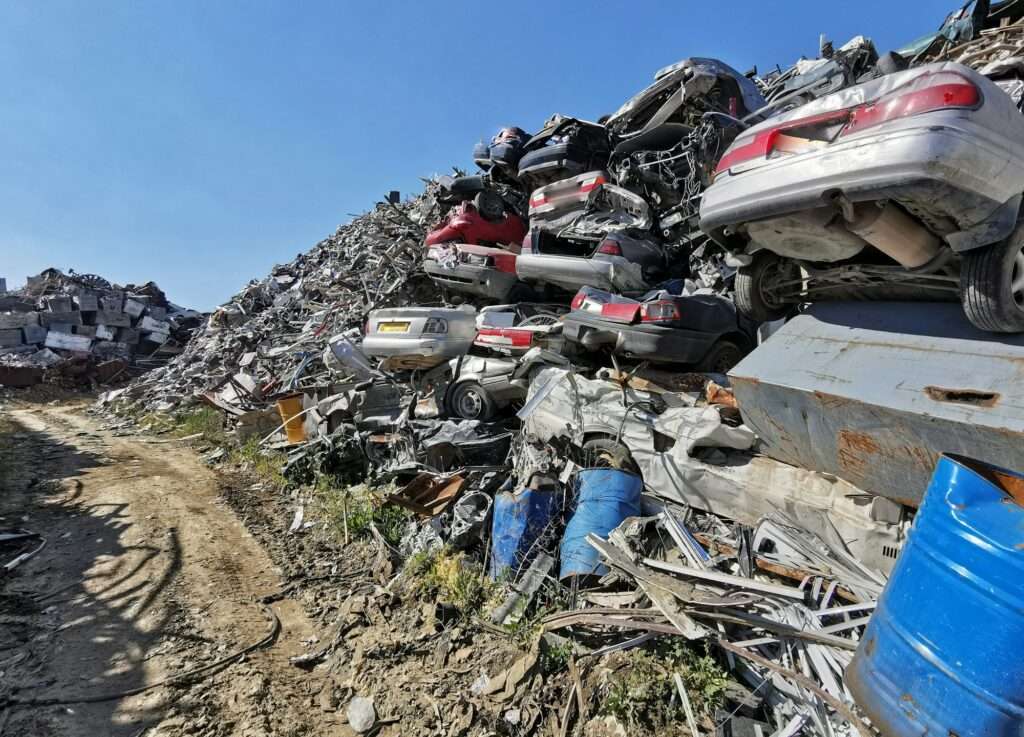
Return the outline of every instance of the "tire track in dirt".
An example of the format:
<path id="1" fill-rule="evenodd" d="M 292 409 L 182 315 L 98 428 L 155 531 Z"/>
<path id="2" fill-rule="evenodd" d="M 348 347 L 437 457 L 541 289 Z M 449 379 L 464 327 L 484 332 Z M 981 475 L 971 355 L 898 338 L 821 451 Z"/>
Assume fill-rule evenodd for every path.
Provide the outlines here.
<path id="1" fill-rule="evenodd" d="M 282 589 L 281 577 L 264 550 L 218 497 L 217 477 L 180 443 L 157 443 L 142 437 L 114 437 L 71 404 L 21 406 L 2 415 L 0 526 L 25 526 L 46 536 L 48 548 L 0 583 L 0 631 L 19 633 L 11 643 L 0 638 L 0 697 L 43 698 L 114 692 L 141 687 L 220 658 L 265 637 L 269 626 L 257 600 Z M 286 598 L 272 605 L 283 627 L 276 644 L 187 687 L 161 687 L 138 695 L 96 704 L 11 708 L 4 733 L 61 737 L 216 735 L 325 735 L 349 733 L 346 727 L 316 723 L 307 675 L 289 664 L 288 657 L 307 651 L 301 641 L 312 636 L 313 627 L 298 603 Z"/>

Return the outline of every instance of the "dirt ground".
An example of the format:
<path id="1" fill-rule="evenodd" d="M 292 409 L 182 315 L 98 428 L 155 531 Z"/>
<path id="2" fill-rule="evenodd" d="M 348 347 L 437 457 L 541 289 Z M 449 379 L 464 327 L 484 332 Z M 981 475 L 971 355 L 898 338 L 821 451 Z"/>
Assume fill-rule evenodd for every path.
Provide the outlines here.
<path id="1" fill-rule="evenodd" d="M 144 436 L 90 413 L 87 400 L 45 397 L 32 400 L 0 398 L 0 529 L 25 528 L 46 537 L 46 548 L 0 580 L 0 737 L 179 737 L 351 736 L 346 707 L 356 695 L 374 699 L 377 722 L 370 734 L 381 737 L 556 734 L 567 692 L 562 678 L 550 682 L 538 672 L 518 682 L 516 693 L 481 695 L 473 684 L 503 671 L 524 654 L 522 641 L 451 616 L 446 606 L 405 588 L 394 556 L 373 540 L 344 545 L 316 532 L 288 534 L 297 507 L 311 501 L 224 468 L 212 471 L 185 441 Z M 0 549 L 0 565 L 14 556 L 9 545 Z M 210 671 L 183 679 L 180 675 L 207 666 Z"/>
<path id="2" fill-rule="evenodd" d="M 271 737 L 352 737 L 346 709 L 356 695 L 374 700 L 374 737 L 522 737 L 535 734 L 616 737 L 650 732 L 626 730 L 596 709 L 608 669 L 600 663 L 582 664 L 574 693 L 562 662 L 557 672 L 545 668 L 527 639 L 459 613 L 421 590 L 401 568 L 400 558 L 378 539 L 340 541 L 322 525 L 289 533 L 297 508 L 316 520 L 317 503 L 300 489 L 285 491 L 228 463 L 214 472 L 202 462 L 202 449 L 173 438 L 142 436 L 119 421 L 92 414 L 85 399 L 0 396 L 0 529 L 25 528 L 44 536 L 47 547 L 5 577 L 0 569 L 0 737 Z M 0 543 L 0 566 L 20 551 Z"/>
<path id="3" fill-rule="evenodd" d="M 258 737 L 265 735 L 352 735 L 342 718 L 311 708 L 321 687 L 288 659 L 306 652 L 315 629 L 299 603 L 285 595 L 269 606 L 281 626 L 270 644 L 185 685 L 162 686 L 132 696 L 102 698 L 136 690 L 232 654 L 268 637 L 274 621 L 259 600 L 282 591 L 282 573 L 221 497 L 216 476 L 182 443 L 134 436 L 118 438 L 83 413 L 84 402 L 55 402 L 32 405 L 5 403 L 0 413 L 0 528 L 23 527 L 45 536 L 47 547 L 0 582 L 0 734 L 23 737 L 153 737 L 192 734 Z"/>

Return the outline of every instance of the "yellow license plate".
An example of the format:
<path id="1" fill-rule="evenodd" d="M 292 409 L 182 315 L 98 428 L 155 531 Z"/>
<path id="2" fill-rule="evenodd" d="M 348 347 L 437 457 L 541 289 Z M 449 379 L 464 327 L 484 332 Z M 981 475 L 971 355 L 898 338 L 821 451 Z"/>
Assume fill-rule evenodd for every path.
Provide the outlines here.
<path id="1" fill-rule="evenodd" d="M 379 332 L 384 333 L 404 333 L 408 331 L 410 322 L 388 322 L 386 323 L 381 323 L 378 328 Z"/>

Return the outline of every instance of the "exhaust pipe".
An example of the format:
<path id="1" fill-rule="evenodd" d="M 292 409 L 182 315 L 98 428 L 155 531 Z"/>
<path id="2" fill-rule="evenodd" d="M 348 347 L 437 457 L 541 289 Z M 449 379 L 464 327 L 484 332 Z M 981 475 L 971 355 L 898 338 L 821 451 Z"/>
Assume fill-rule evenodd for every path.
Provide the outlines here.
<path id="1" fill-rule="evenodd" d="M 931 262 L 941 251 L 941 240 L 891 202 L 878 206 L 872 204 L 849 207 L 849 202 L 841 208 L 847 221 L 847 228 L 852 232 L 893 259 L 905 268 L 914 269 Z"/>

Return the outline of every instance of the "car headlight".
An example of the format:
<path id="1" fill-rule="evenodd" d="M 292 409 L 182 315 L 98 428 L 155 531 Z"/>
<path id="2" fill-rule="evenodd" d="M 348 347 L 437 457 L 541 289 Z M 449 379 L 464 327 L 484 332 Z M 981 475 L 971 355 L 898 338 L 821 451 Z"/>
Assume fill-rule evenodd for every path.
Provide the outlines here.
<path id="1" fill-rule="evenodd" d="M 442 318 L 429 318 L 426 322 L 423 331 L 424 334 L 446 334 L 448 331 L 448 321 Z"/>

